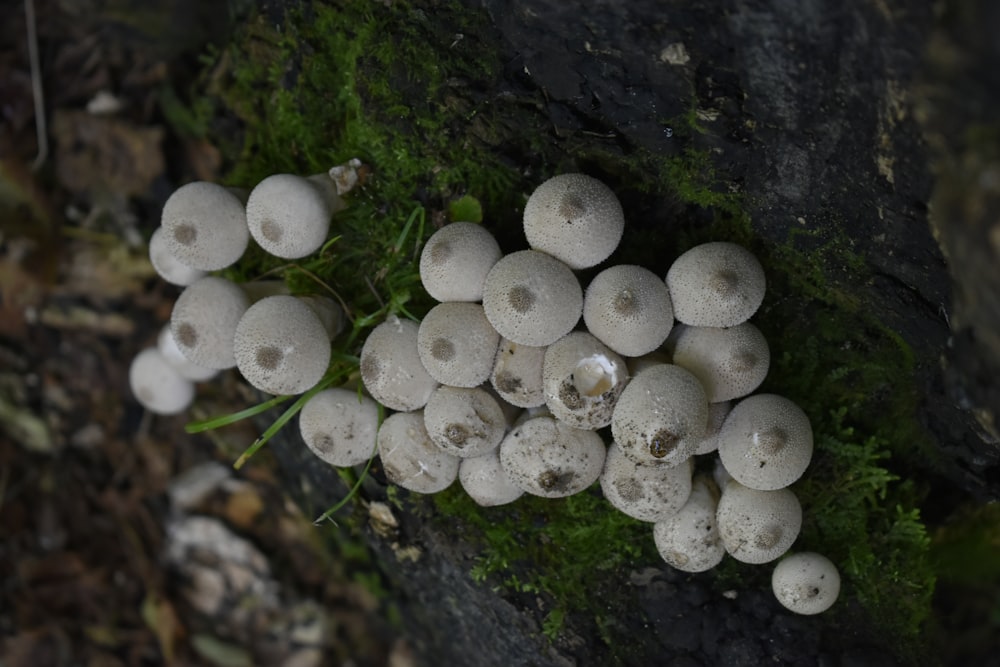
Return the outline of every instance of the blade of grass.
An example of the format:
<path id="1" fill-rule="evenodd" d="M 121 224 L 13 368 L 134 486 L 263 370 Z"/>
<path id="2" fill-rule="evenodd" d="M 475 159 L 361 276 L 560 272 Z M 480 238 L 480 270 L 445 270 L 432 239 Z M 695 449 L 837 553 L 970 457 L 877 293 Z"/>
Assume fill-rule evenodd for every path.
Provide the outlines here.
<path id="1" fill-rule="evenodd" d="M 242 420 L 256 415 L 266 411 L 292 398 L 291 396 L 277 396 L 264 402 L 246 409 L 230 414 L 198 421 L 191 422 L 185 425 L 185 431 L 189 434 L 194 434 L 216 429 Z"/>

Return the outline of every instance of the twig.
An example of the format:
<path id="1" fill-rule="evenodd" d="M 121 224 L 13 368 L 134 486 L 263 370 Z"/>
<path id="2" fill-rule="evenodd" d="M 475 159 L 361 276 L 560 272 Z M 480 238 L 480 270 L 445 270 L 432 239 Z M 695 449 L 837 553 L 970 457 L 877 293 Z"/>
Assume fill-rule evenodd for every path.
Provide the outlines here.
<path id="1" fill-rule="evenodd" d="M 31 73 L 38 152 L 31 166 L 32 171 L 37 171 L 47 159 L 48 145 L 44 98 L 36 29 L 36 23 L 33 0 L 24 0 L 28 47 Z"/>

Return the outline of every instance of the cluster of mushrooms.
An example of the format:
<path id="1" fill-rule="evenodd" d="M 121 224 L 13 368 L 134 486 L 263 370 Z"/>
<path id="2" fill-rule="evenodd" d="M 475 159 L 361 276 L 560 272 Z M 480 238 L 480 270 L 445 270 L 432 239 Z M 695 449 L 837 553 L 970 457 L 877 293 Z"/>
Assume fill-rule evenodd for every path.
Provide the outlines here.
<path id="1" fill-rule="evenodd" d="M 763 301 L 766 280 L 760 263 L 744 247 L 723 241 L 696 246 L 676 259 L 663 279 L 640 265 L 615 265 L 602 270 L 583 290 L 575 271 L 596 266 L 613 254 L 624 232 L 624 213 L 616 196 L 604 183 L 583 174 L 561 174 L 540 185 L 525 203 L 524 228 L 530 249 L 503 255 L 494 237 L 478 223 L 454 222 L 438 230 L 423 247 L 419 270 L 424 288 L 438 303 L 421 322 L 391 316 L 370 333 L 360 353 L 362 391 L 353 384 L 319 391 L 301 409 L 298 426 L 305 444 L 323 461 L 339 467 L 363 464 L 376 450 L 388 480 L 415 493 L 436 493 L 458 481 L 471 498 L 483 507 L 510 503 L 525 493 L 551 498 L 575 495 L 599 481 L 604 496 L 619 511 L 653 525 L 653 538 L 664 561 L 681 571 L 700 572 L 716 566 L 727 553 L 743 563 L 767 563 L 784 555 L 798 536 L 802 519 L 801 505 L 788 487 L 804 473 L 813 453 L 813 435 L 807 415 L 791 401 L 775 394 L 753 394 L 767 375 L 771 354 L 762 334 L 749 320 Z M 329 364 L 330 341 L 343 317 L 329 300 L 269 293 L 260 298 L 218 277 L 198 276 L 181 294 L 159 350 L 158 386 L 167 385 L 165 368 L 191 363 L 210 370 L 236 366 L 251 385 L 273 394 L 301 393 L 318 384 Z M 819 553 L 800 553 L 785 557 L 774 570 L 771 583 L 779 602 L 796 613 L 816 614 L 832 606 L 840 591 L 837 567 Z M 302 254 L 279 254 L 264 243 L 289 236 L 300 220 L 280 204 L 261 214 L 254 196 L 268 179 L 251 192 L 245 206 L 233 195 L 233 215 L 262 246 L 280 257 L 300 257 L 315 251 L 327 237 L 325 229 Z M 186 209 L 173 221 L 171 201 L 167 202 L 161 231 L 167 240 L 158 266 L 173 261 L 198 272 L 216 270 L 216 262 L 193 262 L 174 247 L 184 245 L 196 211 Z M 696 458 L 718 452 L 713 471 L 696 472 Z M 132 379 L 136 396 L 151 409 L 142 384 Z M 205 236 L 237 237 L 237 221 L 231 231 L 205 232 Z M 316 213 L 328 221 L 340 199 Z M 379 425 L 379 403 L 394 412 Z M 607 446 L 599 431 L 610 426 L 611 443 Z M 216 358 L 207 349 L 226 348 Z"/>

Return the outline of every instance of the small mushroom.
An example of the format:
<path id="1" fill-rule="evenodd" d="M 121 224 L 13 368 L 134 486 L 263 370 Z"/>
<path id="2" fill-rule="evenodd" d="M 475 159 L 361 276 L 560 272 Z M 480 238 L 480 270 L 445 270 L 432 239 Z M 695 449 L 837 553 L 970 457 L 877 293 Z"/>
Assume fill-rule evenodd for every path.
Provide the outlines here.
<path id="1" fill-rule="evenodd" d="M 616 265 L 606 269 L 593 278 L 585 293 L 583 307 L 583 318 L 588 331 L 617 353 L 626 356 L 637 357 L 651 352 L 659 347 L 667 338 L 673 325 L 673 311 L 669 291 L 664 281 L 647 269 L 633 265 Z"/>
<path id="2" fill-rule="evenodd" d="M 553 416 L 573 427 L 588 430 L 595 430 L 610 425 L 615 405 L 628 380 L 628 374 L 624 360 L 592 335 L 586 332 L 577 331 L 570 333 L 548 346 L 545 353 L 542 373 L 545 402 Z"/>
<path id="3" fill-rule="evenodd" d="M 464 458 L 482 455 L 498 447 L 505 434 L 506 420 L 503 412 L 496 400 L 483 389 L 440 386 L 431 395 L 424 409 L 425 427 L 431 440 L 449 454 Z"/>
<path id="4" fill-rule="evenodd" d="M 734 479 L 727 483 L 722 493 L 717 512 L 717 520 L 721 538 L 727 552 L 741 562 L 756 564 L 769 562 L 783 555 L 791 546 L 800 532 L 802 520 L 801 506 L 795 494 L 787 488 L 770 491 L 764 491 L 748 488 Z"/>
<path id="5" fill-rule="evenodd" d="M 317 295 L 301 295 L 296 297 L 310 308 L 319 319 L 323 326 L 329 340 L 336 338 L 345 329 L 345 317 L 344 312 L 340 305 L 331 298 Z"/>
<path id="6" fill-rule="evenodd" d="M 704 436 L 695 449 L 694 455 L 704 455 L 717 451 L 718 447 L 718 435 L 725 420 L 732 408 L 732 403 L 728 401 L 709 404 L 707 429 Z"/>
<path id="7" fill-rule="evenodd" d="M 157 348 L 169 364 L 183 377 L 193 382 L 203 382 L 211 379 L 218 374 L 218 370 L 200 366 L 191 362 L 186 358 L 174 339 L 168 323 L 161 330 L 157 338 Z"/>
<path id="8" fill-rule="evenodd" d="M 410 411 L 422 408 L 438 384 L 427 372 L 420 359 L 418 348 L 418 324 L 409 320 L 402 320 L 391 314 L 386 321 L 376 327 L 368 336 L 361 351 L 359 367 L 364 387 L 374 399 L 393 410 Z"/>
<path id="9" fill-rule="evenodd" d="M 498 448 L 477 457 L 463 458 L 460 463 L 458 477 L 460 483 L 470 497 L 479 505 L 485 507 L 497 506 L 510 503 L 522 496 L 524 492 L 510 481 L 509 477 L 500 464 Z"/>
<path id="10" fill-rule="evenodd" d="M 258 244 L 267 252 L 277 257 L 291 259 L 304 257 L 318 250 L 327 239 L 331 218 L 334 213 L 344 208 L 343 200 L 338 195 L 334 184 L 327 174 L 305 177 L 289 174 L 275 174 L 263 179 L 250 193 L 246 207 L 246 218 L 250 233 Z"/>
<path id="11" fill-rule="evenodd" d="M 167 244 L 167 233 L 163 227 L 158 227 L 150 237 L 148 249 L 151 263 L 159 276 L 169 283 L 180 286 L 187 286 L 206 275 L 205 271 L 193 268 L 181 262 L 171 251 Z"/>
<path id="12" fill-rule="evenodd" d="M 375 452 L 376 439 L 379 423 L 378 406 L 376 402 L 352 389 L 339 387 L 319 391 L 305 403 L 299 413 L 299 428 L 304 442 L 317 457 L 333 466 L 348 467 L 366 462 Z"/>
<path id="13" fill-rule="evenodd" d="M 232 265 L 243 255 L 249 240 L 246 212 L 242 201 L 232 192 L 224 187 L 213 183 L 198 181 L 181 186 L 165 202 L 161 219 L 161 226 L 165 233 L 164 240 L 169 252 L 181 263 L 194 269 L 208 271 L 218 270 Z"/>
<path id="14" fill-rule="evenodd" d="M 239 286 L 223 278 L 212 276 L 207 276 L 186 287 L 177 300 L 172 311 L 170 325 L 174 340 L 185 357 L 194 364 L 211 369 L 226 369 L 236 365 L 233 344 L 237 325 L 249 306 L 247 296 Z"/>
<path id="15" fill-rule="evenodd" d="M 641 521 L 658 522 L 671 517 L 683 507 L 691 492 L 692 465 L 689 460 L 677 466 L 669 466 L 659 463 L 637 463 L 623 454 L 619 445 L 612 443 L 608 450 L 600 481 L 604 496 L 614 507 L 625 514 Z"/>
<path id="16" fill-rule="evenodd" d="M 500 337 L 487 319 L 481 304 L 462 302 L 448 302 L 439 304 L 430 310 L 419 325 L 418 338 L 418 353 L 427 372 L 438 382 L 457 387 L 476 387 L 487 381 L 491 373 Z"/>
<path id="17" fill-rule="evenodd" d="M 430 296 L 440 302 L 476 302 L 482 299 L 484 282 L 489 271 L 502 255 L 499 245 L 491 233 L 479 224 L 467 222 L 454 222 L 443 227 L 432 235 L 424 247 L 420 257 L 419 270 L 422 284 Z"/>
<path id="18" fill-rule="evenodd" d="M 666 344 L 672 355 L 672 362 L 690 371 L 701 381 L 706 391 L 709 402 L 714 403 L 743 397 L 755 391 L 766 377 L 770 362 L 770 351 L 763 334 L 751 323 L 746 322 L 729 328 L 691 326 L 682 324 L 675 327 Z"/>
<path id="19" fill-rule="evenodd" d="M 501 397 L 513 405 L 523 408 L 541 407 L 545 402 L 542 378 L 542 368 L 546 346 L 531 346 L 518 344 L 501 337 L 490 378 L 491 384 Z"/>
<path id="20" fill-rule="evenodd" d="M 460 459 L 448 453 L 432 442 L 425 428 L 423 410 L 396 413 L 384 420 L 377 434 L 377 447 L 384 472 L 389 481 L 408 490 L 419 493 L 430 494 L 442 491 L 453 483 L 457 477 Z"/>
<path id="21" fill-rule="evenodd" d="M 756 311 L 763 300 L 766 282 L 763 269 L 756 257 L 742 246 L 726 242 L 713 242 L 695 246 L 677 258 L 667 273 L 666 282 L 670 292 L 676 319 L 685 324 L 696 326 L 731 327 L 748 320 Z"/>
<path id="22" fill-rule="evenodd" d="M 524 491 L 533 495 L 552 498 L 569 496 L 584 490 L 599 479 L 606 455 L 605 445 L 597 433 L 573 428 L 549 416 L 538 416 L 526 420 L 513 428 L 501 443 L 499 453 L 501 464 L 512 482 Z"/>
<path id="23" fill-rule="evenodd" d="M 824 612 L 834 604 L 839 596 L 841 580 L 838 568 L 826 557 L 816 552 L 802 552 L 788 556 L 778 563 L 772 574 L 772 589 L 776 598 L 784 607 L 797 614 L 812 615 Z"/>
<path id="24" fill-rule="evenodd" d="M 180 375 L 156 347 L 143 349 L 133 360 L 129 370 L 129 381 L 132 392 L 139 403 L 149 411 L 161 415 L 173 415 L 184 411 L 194 399 L 194 383 Z"/>
<path id="25" fill-rule="evenodd" d="M 691 492 L 685 504 L 677 513 L 653 525 L 654 540 L 659 553 L 666 563 L 679 570 L 693 573 L 706 571 L 718 565 L 726 554 L 717 525 L 716 514 L 719 495 L 714 485 L 708 478 L 696 476 L 692 483 Z"/>
<path id="26" fill-rule="evenodd" d="M 537 187 L 526 202 L 523 219 L 525 234 L 531 247 L 560 259 L 573 269 L 581 269 L 595 266 L 609 257 L 619 244 L 624 228 L 624 216 L 621 205 L 613 191 L 597 179 L 580 173 L 569 173 L 554 176 Z"/>

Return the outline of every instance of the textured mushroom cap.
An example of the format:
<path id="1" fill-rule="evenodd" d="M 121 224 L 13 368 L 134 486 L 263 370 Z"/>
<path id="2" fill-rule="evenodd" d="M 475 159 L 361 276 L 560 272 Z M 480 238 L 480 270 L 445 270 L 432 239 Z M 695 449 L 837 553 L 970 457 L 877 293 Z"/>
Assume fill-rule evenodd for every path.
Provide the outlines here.
<path id="1" fill-rule="evenodd" d="M 175 304 L 171 316 L 170 327 L 176 344 L 186 358 L 193 363 L 206 368 L 221 369 L 230 368 L 236 365 L 233 346 L 237 325 L 249 306 L 248 298 L 239 286 L 223 278 L 212 276 L 206 276 L 187 287 L 181 294 Z"/>
<path id="2" fill-rule="evenodd" d="M 691 373 L 676 365 L 661 364 L 648 367 L 632 378 L 620 396 L 614 411 L 611 424 L 613 437 L 628 457 L 639 463 L 663 462 L 669 465 L 678 465 L 690 457 L 705 434 L 708 416 L 708 404 L 704 390 L 698 380 Z"/>
<path id="3" fill-rule="evenodd" d="M 159 276 L 169 283 L 180 286 L 186 286 L 205 276 L 206 272 L 184 264 L 174 256 L 167 244 L 167 233 L 163 227 L 158 227 L 151 236 L 148 249 L 151 263 Z"/>
<path id="4" fill-rule="evenodd" d="M 728 327 L 742 323 L 754 314 L 762 302 L 765 291 L 765 276 L 761 264 L 748 250 L 736 244 L 725 242 L 713 242 L 696 246 L 680 256 L 669 269 L 665 279 L 671 295 L 675 318 L 682 323 L 697 326 Z"/>
<path id="5" fill-rule="evenodd" d="M 165 202 L 160 224 L 165 233 L 165 243 L 170 253 L 181 263 L 198 270 L 207 271 L 222 269 L 236 262 L 243 254 L 250 239 L 245 208 L 239 198 L 222 186 L 212 183 L 199 181 L 186 184 L 175 191 Z"/>
<path id="6" fill-rule="evenodd" d="M 577 331 L 572 332 L 550 345 L 545 352 L 542 373 L 545 402 L 553 416 L 573 427 L 588 430 L 595 430 L 610 425 L 615 405 L 628 380 L 628 373 L 624 360 L 591 334 Z"/>
<path id="7" fill-rule="evenodd" d="M 130 365 L 129 376 L 130 387 L 134 396 L 141 405 L 151 412 L 162 415 L 172 415 L 182 412 L 190 405 L 194 397 L 194 382 L 182 377 L 160 352 L 157 348 L 150 347 L 138 353 Z"/>
<path id="8" fill-rule="evenodd" d="M 332 340 L 345 329 L 345 316 L 343 310 L 339 304 L 331 298 L 317 295 L 302 295 L 297 298 L 308 306 L 314 312 L 321 322 L 329 340 Z"/>
<path id="9" fill-rule="evenodd" d="M 479 224 L 467 222 L 454 222 L 443 227 L 432 235 L 425 245 L 420 257 L 419 270 L 422 284 L 430 296 L 439 302 L 476 302 L 482 299 L 484 282 L 489 271 L 502 255 L 499 245 L 491 233 Z"/>
<path id="10" fill-rule="evenodd" d="M 430 310 L 419 325 L 418 338 L 418 351 L 420 359 L 428 373 L 439 382 L 456 387 L 476 387 L 487 381 L 491 373 L 500 337 L 487 319 L 482 306 L 476 303 L 451 302 L 439 304 Z"/>
<path id="11" fill-rule="evenodd" d="M 483 306 L 487 318 L 500 335 L 515 343 L 534 346 L 545 346 L 554 342 L 572 330 L 580 318 L 583 299 L 582 290 L 576 277 L 566 264 L 544 253 L 533 250 L 524 250 L 507 255 L 498 261 L 489 272 L 484 285 Z"/>
<path id="12" fill-rule="evenodd" d="M 684 505 L 675 515 L 653 525 L 654 540 L 661 557 L 671 566 L 685 572 L 704 572 L 718 565 L 726 554 L 716 520 L 718 493 L 703 477 L 698 476 L 693 479 L 690 495 Z"/>
<path id="13" fill-rule="evenodd" d="M 506 430 L 506 419 L 497 401 L 483 389 L 440 386 L 432 393 L 424 409 L 425 427 L 431 440 L 449 454 L 463 458 L 479 456 L 495 449 L 503 438 Z"/>
<path id="14" fill-rule="evenodd" d="M 377 403 L 367 396 L 359 395 L 356 390 L 345 388 L 330 388 L 316 393 L 305 403 L 299 413 L 299 429 L 304 442 L 317 457 L 333 466 L 348 467 L 365 462 L 374 454 L 379 420 Z"/>
<path id="15" fill-rule="evenodd" d="M 436 493 L 445 489 L 457 478 L 460 459 L 444 451 L 431 440 L 425 428 L 423 410 L 410 412 L 396 413 L 385 419 L 377 434 L 377 446 L 383 469 L 389 481 L 411 491 L 425 494 Z"/>
<path id="16" fill-rule="evenodd" d="M 625 514 L 641 521 L 652 522 L 662 521 L 676 514 L 688 499 L 691 489 L 692 466 L 689 460 L 677 466 L 670 466 L 659 463 L 637 463 L 623 454 L 621 448 L 613 442 L 608 451 L 600 481 L 604 496 L 613 506 Z"/>
<path id="17" fill-rule="evenodd" d="M 537 407 L 545 403 L 542 379 L 542 368 L 546 346 L 531 346 L 518 344 L 501 337 L 490 378 L 491 384 L 502 398 L 513 405 L 523 408 Z"/>
<path id="18" fill-rule="evenodd" d="M 259 390 L 277 395 L 301 394 L 317 384 L 326 372 L 331 356 L 329 339 L 322 323 L 310 307 L 294 296 L 280 295 L 265 298 L 250 306 L 238 324 L 234 340 L 234 351 L 239 371 L 250 384 Z"/>
<path id="19" fill-rule="evenodd" d="M 816 552 L 801 552 L 789 556 L 778 563 L 772 574 L 772 589 L 779 602 L 789 610 L 799 614 L 812 615 L 825 611 L 833 605 L 839 596 L 841 581 L 838 569 L 828 558 Z"/>
<path id="20" fill-rule="evenodd" d="M 556 257 L 575 270 L 597 265 L 611 255 L 618 245 L 624 231 L 624 216 L 621 205 L 613 191 L 600 181 L 584 174 L 570 173 L 556 176 L 546 181 L 536 188 L 526 203 L 523 218 L 525 234 L 531 247 Z"/>
<path id="21" fill-rule="evenodd" d="M 729 328 L 691 326 L 682 324 L 675 327 L 666 345 L 672 352 L 673 363 L 687 369 L 701 381 L 705 389 L 709 402 L 714 403 L 742 397 L 752 393 L 764 380 L 769 369 L 770 359 L 769 347 L 762 333 L 751 323 L 746 322 Z"/>
<path id="22" fill-rule="evenodd" d="M 369 334 L 362 349 L 359 368 L 365 388 L 374 399 L 393 410 L 408 411 L 422 408 L 438 384 L 427 372 L 420 360 L 417 343 L 419 326 L 414 321 L 400 319 L 392 314 Z"/>
<path id="23" fill-rule="evenodd" d="M 813 450 L 813 433 L 807 415 L 792 400 L 773 394 L 758 394 L 747 398 L 737 404 L 726 418 L 719 435 L 719 456 L 730 475 L 742 484 L 754 489 L 771 490 L 788 486 L 800 478 L 810 463 Z"/>
<path id="24" fill-rule="evenodd" d="M 514 484 L 510 480 L 500 463 L 498 448 L 483 455 L 462 459 L 459 468 L 459 481 L 466 492 L 478 505 L 486 507 L 507 504 L 519 498 L 524 492 Z"/>
<path id="25" fill-rule="evenodd" d="M 801 529 L 802 513 L 800 504 L 794 493 L 787 488 L 769 491 L 751 489 L 731 479 L 726 485 L 719 502 L 717 520 L 721 538 L 727 552 L 741 562 L 756 564 L 772 561 L 785 553 L 796 539 Z"/>
<path id="26" fill-rule="evenodd" d="M 499 453 L 501 464 L 512 482 L 527 493 L 550 498 L 569 496 L 584 490 L 600 477 L 606 455 L 605 445 L 597 433 L 573 428 L 549 416 L 541 416 L 528 419 L 516 426 L 501 442 Z"/>
<path id="27" fill-rule="evenodd" d="M 725 420 L 732 408 L 732 403 L 728 401 L 709 404 L 707 426 L 705 435 L 698 444 L 694 452 L 695 455 L 702 455 L 712 453 L 718 449 L 718 438 L 720 430 Z"/>
<path id="28" fill-rule="evenodd" d="M 673 310 L 669 291 L 664 281 L 647 269 L 633 265 L 617 265 L 606 269 L 593 278 L 585 293 L 583 307 L 583 318 L 588 331 L 617 353 L 634 357 L 652 352 L 665 341 L 673 325 Z"/>
<path id="29" fill-rule="evenodd" d="M 321 186 L 307 178 L 289 174 L 275 174 L 263 179 L 250 193 L 246 207 L 246 218 L 250 233 L 260 246 L 267 252 L 277 257 L 288 259 L 301 258 L 318 250 L 326 240 L 333 211 L 328 194 Z"/>
<path id="30" fill-rule="evenodd" d="M 200 366 L 191 362 L 186 358 L 174 339 L 168 323 L 161 330 L 157 338 L 157 348 L 169 364 L 184 378 L 193 382 L 207 381 L 214 377 L 218 374 L 218 370 Z"/>

